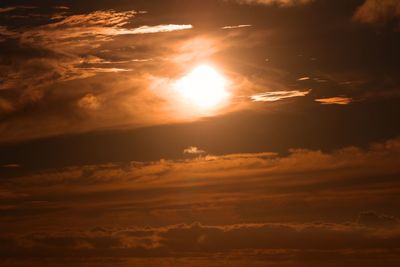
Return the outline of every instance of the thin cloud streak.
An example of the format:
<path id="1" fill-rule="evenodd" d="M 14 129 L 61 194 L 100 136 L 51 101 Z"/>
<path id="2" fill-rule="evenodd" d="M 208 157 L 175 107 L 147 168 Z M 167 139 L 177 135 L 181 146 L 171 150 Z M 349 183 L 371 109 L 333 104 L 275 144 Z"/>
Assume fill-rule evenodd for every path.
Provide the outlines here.
<path id="1" fill-rule="evenodd" d="M 191 154 L 198 155 L 206 153 L 207 152 L 203 150 L 198 148 L 199 147 L 191 146 L 189 147 L 184 149 L 183 152 L 185 154 Z"/>
<path id="2" fill-rule="evenodd" d="M 250 24 L 241 24 L 241 25 L 225 26 L 220 29 L 234 29 L 245 28 L 252 27 L 252 25 Z"/>
<path id="3" fill-rule="evenodd" d="M 279 91 L 267 92 L 258 94 L 251 96 L 251 100 L 255 102 L 273 102 L 278 101 L 289 98 L 298 97 L 303 97 L 308 95 L 311 91 L 311 90 L 304 91 L 294 90 L 292 91 Z"/>
<path id="4" fill-rule="evenodd" d="M 324 105 L 331 105 L 335 104 L 340 105 L 347 105 L 353 102 L 353 100 L 352 98 L 344 97 L 330 97 L 332 98 L 327 98 L 315 99 L 315 101 L 320 103 Z"/>
<path id="5" fill-rule="evenodd" d="M 183 30 L 191 29 L 194 27 L 191 25 L 181 25 L 169 24 L 167 25 L 147 26 L 143 26 L 133 29 L 123 30 L 119 33 L 122 34 L 141 34 L 160 33 L 169 32 Z"/>
<path id="6" fill-rule="evenodd" d="M 21 166 L 18 164 L 7 164 L 2 166 L 4 168 L 18 168 Z"/>
<path id="7" fill-rule="evenodd" d="M 0 8 L 0 13 L 5 13 L 20 9 L 34 9 L 37 7 L 31 6 L 12 6 L 8 7 Z"/>
<path id="8" fill-rule="evenodd" d="M 237 2 L 240 4 L 249 4 L 268 5 L 275 5 L 281 7 L 290 7 L 295 6 L 308 4 L 314 1 L 315 0 L 232 0 Z"/>

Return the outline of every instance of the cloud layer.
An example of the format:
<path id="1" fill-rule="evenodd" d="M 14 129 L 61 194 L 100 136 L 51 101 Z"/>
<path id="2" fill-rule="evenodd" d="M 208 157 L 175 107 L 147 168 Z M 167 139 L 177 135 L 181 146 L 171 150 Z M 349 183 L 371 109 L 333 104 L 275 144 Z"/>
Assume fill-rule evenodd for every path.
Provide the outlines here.
<path id="1" fill-rule="evenodd" d="M 210 155 L 194 159 L 180 161 L 164 160 L 149 163 L 139 162 L 72 167 L 60 170 L 53 170 L 2 180 L 0 184 L 1 211 L 3 219 L 0 223 L 2 228 L 0 257 L 6 266 L 24 265 L 28 260 L 33 266 L 46 258 L 49 265 L 56 262 L 61 266 L 68 266 L 73 260 L 77 265 L 95 266 L 95 262 L 115 261 L 115 266 L 125 266 L 141 260 L 146 264 L 155 264 L 152 260 L 165 259 L 157 266 L 168 266 L 168 259 L 174 257 L 173 265 L 197 266 L 201 260 L 206 266 L 217 259 L 217 265 L 223 261 L 232 266 L 241 266 L 245 259 L 247 267 L 265 264 L 291 266 L 322 266 L 333 266 L 340 263 L 355 266 L 372 266 L 384 260 L 388 261 L 387 266 L 396 266 L 400 259 L 398 255 L 400 236 L 398 214 L 400 169 L 397 162 L 400 155 L 400 141 L 395 139 L 363 149 L 350 147 L 330 153 L 307 150 L 292 150 L 288 156 L 279 156 L 273 153 L 234 154 L 217 156 Z"/>

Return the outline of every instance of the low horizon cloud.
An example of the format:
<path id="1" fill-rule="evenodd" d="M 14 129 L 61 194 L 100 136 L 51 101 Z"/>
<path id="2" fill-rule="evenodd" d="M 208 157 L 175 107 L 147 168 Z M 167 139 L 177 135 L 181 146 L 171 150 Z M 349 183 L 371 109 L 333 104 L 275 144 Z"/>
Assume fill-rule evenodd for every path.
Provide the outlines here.
<path id="1" fill-rule="evenodd" d="M 306 265 L 311 265 L 313 257 L 322 257 L 330 261 L 352 260 L 352 266 L 363 266 L 373 252 L 373 264 L 386 259 L 388 255 L 395 261 L 400 260 L 397 254 L 391 254 L 392 249 L 399 249 L 399 219 L 393 215 L 399 207 L 399 182 L 397 178 L 400 173 L 397 160 L 400 155 L 400 139 L 392 139 L 383 143 L 373 144 L 367 148 L 348 147 L 328 153 L 315 150 L 293 149 L 286 157 L 270 153 L 232 154 L 183 160 L 163 160 L 152 162 L 115 163 L 87 166 L 78 166 L 29 174 L 2 180 L 0 184 L 0 208 L 4 216 L 0 226 L 9 230 L 0 235 L 2 240 L 0 258 L 11 263 L 23 263 L 26 259 L 37 263 L 39 254 L 50 262 L 59 262 L 63 267 L 76 257 L 101 261 L 109 257 L 121 260 L 120 264 L 129 264 L 129 260 L 144 260 L 149 256 L 164 259 L 178 255 L 189 258 L 195 255 L 206 263 L 223 252 L 232 264 L 240 264 L 241 259 L 247 258 L 247 266 L 254 266 L 266 260 L 275 264 L 284 263 L 287 258 L 298 257 Z M 43 220 L 53 222 L 51 226 L 43 227 Z M 310 250 L 314 256 L 308 259 Z"/>

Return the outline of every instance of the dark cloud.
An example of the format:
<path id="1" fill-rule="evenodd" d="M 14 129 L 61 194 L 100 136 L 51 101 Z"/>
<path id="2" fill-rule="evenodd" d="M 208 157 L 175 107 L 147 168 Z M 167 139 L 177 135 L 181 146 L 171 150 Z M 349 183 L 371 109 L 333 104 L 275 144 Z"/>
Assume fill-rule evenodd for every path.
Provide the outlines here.
<path id="1" fill-rule="evenodd" d="M 275 5 L 283 7 L 289 7 L 299 5 L 304 5 L 312 2 L 315 0 L 234 0 L 241 4 L 250 4 L 269 5 Z"/>
<path id="2" fill-rule="evenodd" d="M 20 1 L 21 5 L 5 0 L 0 5 L 0 176 L 0 266 L 14 267 L 59 266 L 114 267 L 145 266 L 275 267 L 400 266 L 400 239 L 399 126 L 396 119 L 399 114 L 399 34 L 392 26 L 398 27 L 398 1 L 226 0 L 179 1 L 159 0 L 71 1 L 67 3 Z M 208 110 L 198 110 L 181 91 L 205 88 L 201 77 L 192 80 L 183 78 L 204 64 L 213 67 L 226 81 L 227 101 Z M 379 26 L 374 28 L 357 25 L 354 21 Z M 192 82 L 179 89 L 177 81 Z"/>
<path id="3" fill-rule="evenodd" d="M 378 229 L 372 231 L 353 224 L 333 224 L 325 223 L 303 224 L 245 224 L 212 226 L 195 223 L 189 225 L 185 224 L 167 226 L 156 228 L 128 228 L 121 230 L 111 228 L 96 232 L 90 231 L 40 232 L 23 235 L 2 237 L 8 246 L 3 246 L 0 257 L 9 262 L 15 264 L 26 259 L 36 262 L 39 256 L 66 266 L 71 259 L 95 259 L 102 260 L 108 258 L 122 259 L 127 262 L 130 258 L 166 258 L 170 257 L 211 259 L 223 253 L 223 258 L 233 263 L 245 257 L 251 267 L 258 262 L 268 261 L 273 264 L 282 264 L 291 258 L 303 264 L 311 264 L 312 260 L 309 255 L 324 257 L 326 261 L 332 261 L 340 255 L 342 262 L 353 260 L 356 266 L 362 266 L 363 260 L 369 260 L 371 256 L 367 257 L 367 253 L 377 254 L 377 251 L 387 251 L 398 249 L 399 234 L 397 230 L 393 230 L 392 235 L 388 238 Z M 293 262 L 290 266 L 297 266 Z M 397 256 L 392 260 L 398 260 Z"/>
<path id="4" fill-rule="evenodd" d="M 378 24 L 386 22 L 392 19 L 400 17 L 400 1 L 396 0 L 366 0 L 356 11 L 353 18 L 357 21 L 370 24 Z"/>
<path id="5" fill-rule="evenodd" d="M 271 221 L 312 221 L 324 218 L 334 222 L 339 222 L 351 219 L 350 214 L 355 214 L 362 210 L 372 209 L 397 215 L 399 169 L 397 162 L 399 155 L 399 140 L 392 140 L 385 143 L 374 145 L 367 150 L 351 147 L 328 153 L 306 150 L 292 150 L 289 156 L 283 157 L 273 153 L 237 154 L 218 156 L 207 156 L 180 161 L 166 160 L 151 163 L 135 162 L 127 164 L 110 164 L 90 166 L 77 166 L 59 170 L 47 171 L 2 180 L 1 187 L 6 194 L 1 209 L 8 219 L 19 217 L 26 218 L 17 223 L 23 225 L 28 217 L 33 227 L 40 224 L 43 217 L 59 222 L 61 227 L 73 222 L 73 217 L 80 217 L 78 225 L 92 225 L 94 213 L 99 225 L 106 223 L 111 217 L 115 217 L 112 221 L 123 226 L 133 220 L 141 226 L 154 223 L 167 224 L 196 221 L 208 224 L 224 224 L 244 222 L 249 223 Z M 6 219 L 3 226 L 14 228 Z M 366 221 L 365 216 L 358 220 L 361 225 Z"/>
<path id="6" fill-rule="evenodd" d="M 358 218 L 358 222 L 360 225 L 364 225 L 368 227 L 397 227 L 400 225 L 400 221 L 396 218 L 392 216 L 376 214 L 378 213 L 371 211 L 367 212 L 360 213 L 360 214 Z"/>

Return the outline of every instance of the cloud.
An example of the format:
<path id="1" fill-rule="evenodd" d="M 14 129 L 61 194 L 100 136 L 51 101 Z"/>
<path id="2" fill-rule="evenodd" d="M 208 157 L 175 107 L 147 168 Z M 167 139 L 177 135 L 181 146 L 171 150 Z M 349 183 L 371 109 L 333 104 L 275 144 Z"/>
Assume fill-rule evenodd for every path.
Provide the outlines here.
<path id="1" fill-rule="evenodd" d="M 130 29 L 122 31 L 125 34 L 141 34 L 158 33 L 169 32 L 182 30 L 191 29 L 194 27 L 191 25 L 181 25 L 169 24 L 167 25 L 147 26 L 142 26 L 134 29 Z"/>
<path id="2" fill-rule="evenodd" d="M 160 258 L 165 260 L 171 257 L 175 258 L 175 266 L 193 266 L 187 263 L 180 265 L 178 260 L 186 258 L 189 262 L 196 262 L 195 258 L 210 262 L 237 264 L 246 258 L 247 266 L 257 266 L 261 263 L 283 264 L 289 259 L 296 259 L 297 264 L 301 263 L 305 265 L 314 262 L 316 257 L 324 261 L 339 262 L 352 261 L 352 266 L 364 266 L 363 261 L 370 261 L 374 263 L 384 260 L 391 251 L 399 248 L 396 244 L 400 239 L 399 232 L 393 231 L 391 236 L 387 237 L 379 233 L 353 224 L 311 223 L 296 224 L 292 223 L 281 224 L 275 223 L 207 225 L 196 222 L 191 224 L 178 224 L 159 227 L 138 227 L 132 226 L 121 229 L 115 228 L 100 228 L 88 230 L 41 231 L 22 235 L 15 235 L 3 236 L 2 249 L 0 256 L 3 260 L 16 262 L 26 259 L 37 262 L 38 255 L 62 266 L 68 265 L 70 259 L 83 260 L 86 267 L 91 258 L 103 262 L 108 258 L 120 259 L 126 261 L 131 258 L 144 258 L 148 263 L 155 258 Z M 167 262 L 158 266 L 170 266 L 168 259 Z M 397 254 L 393 259 L 400 260 Z"/>
<path id="3" fill-rule="evenodd" d="M 400 172 L 397 160 L 400 154 L 400 140 L 394 139 L 384 143 L 371 145 L 368 149 L 349 147 L 328 153 L 312 150 L 292 149 L 287 156 L 280 156 L 274 153 L 254 153 L 199 157 L 185 160 L 163 160 L 152 162 L 139 162 L 70 167 L 65 169 L 44 171 L 12 178 L 12 182 L 5 180 L 0 182 L 0 186 L 8 191 L 30 196 L 16 202 L 11 210 L 29 209 L 31 201 L 38 199 L 51 201 L 52 205 L 61 206 L 73 213 L 77 205 L 83 209 L 94 209 L 104 215 L 115 212 L 125 213 L 123 207 L 127 205 L 138 212 L 135 216 L 157 219 L 162 223 L 173 219 L 176 224 L 182 219 L 189 208 L 194 217 L 200 216 L 203 223 L 209 219 L 221 222 L 226 219 L 252 221 L 257 219 L 288 218 L 297 219 L 315 215 L 342 220 L 349 219 L 345 217 L 337 218 L 339 209 L 358 210 L 374 210 L 374 204 L 391 202 L 390 210 L 396 210 L 398 206 L 394 201 L 399 190 L 397 178 Z M 197 193 L 189 198 L 185 196 L 172 196 L 170 192 L 188 192 L 195 188 Z M 224 210 L 226 213 L 207 218 L 201 216 Z M 296 208 L 297 212 L 292 213 L 292 203 L 297 203 Z M 83 207 L 80 203 L 81 198 L 88 201 Z M 189 151 L 197 152 L 202 150 L 190 147 Z M 91 220 L 91 217 L 82 216 L 81 220 Z M 67 202 L 73 194 L 75 202 Z M 352 203 L 344 207 L 343 203 Z M 274 215 L 278 209 L 281 213 Z M 330 217 L 331 212 L 336 216 Z"/>
<path id="4" fill-rule="evenodd" d="M 353 102 L 353 99 L 348 97 L 330 97 L 332 98 L 327 98 L 315 99 L 315 101 L 325 105 L 330 105 L 334 104 L 341 105 L 347 105 Z"/>
<path id="5" fill-rule="evenodd" d="M 60 10 L 68 10 L 71 8 L 67 6 L 55 6 L 52 8 Z"/>
<path id="6" fill-rule="evenodd" d="M 0 8 L 0 13 L 5 13 L 16 9 L 16 7 L 7 7 L 3 8 Z"/>
<path id="7" fill-rule="evenodd" d="M 241 24 L 241 25 L 225 26 L 220 29 L 234 29 L 243 28 L 252 27 L 252 25 L 248 24 Z"/>
<path id="8" fill-rule="evenodd" d="M 159 118 L 160 113 L 164 112 L 165 108 L 156 113 L 146 110 L 159 101 L 153 93 L 148 91 L 150 72 L 158 73 L 167 63 L 166 54 L 171 55 L 177 43 L 176 34 L 172 33 L 192 28 L 192 25 L 166 24 L 133 27 L 129 26 L 133 19 L 145 12 L 132 10 L 119 12 L 112 10 L 105 10 L 79 14 L 66 13 L 57 19 L 52 17 L 57 10 L 51 9 L 45 20 L 33 16 L 29 19 L 35 22 L 25 26 L 0 26 L 0 49 L 4 58 L 0 63 L 0 90 L 13 92 L 12 94 L 4 93 L 7 97 L 0 96 L 0 112 L 4 119 L 0 131 L 10 137 L 19 135 L 18 139 L 28 139 L 71 132 L 81 132 L 87 130 L 119 125 L 129 125 L 135 127 L 172 120 L 170 117 Z M 102 118 L 87 116 L 87 108 L 76 109 L 76 107 L 89 107 L 81 97 L 96 90 L 97 98 L 102 99 Z M 32 117 L 37 107 L 53 105 L 51 115 L 42 113 L 35 118 L 51 128 L 46 130 L 41 126 L 30 125 L 32 120 L 17 112 L 27 107 L 32 111 L 27 113 Z M 116 110 L 125 114 L 117 119 L 110 119 Z M 21 138 L 20 127 L 30 130 Z M 142 101 L 137 98 L 139 95 L 144 98 L 153 101 Z M 113 75 L 118 75 L 118 81 L 111 81 Z M 70 127 L 61 126 L 69 120 Z M 134 103 L 142 107 L 133 110 Z M 63 104 L 52 105 L 56 100 Z M 127 74 L 134 69 L 136 74 Z M 87 84 L 88 79 L 92 79 L 91 84 Z M 112 86 L 112 90 L 107 90 L 107 86 Z M 70 85 L 76 89 L 70 91 Z M 99 118 L 99 122 L 94 122 L 95 118 Z M 122 122 L 123 117 L 129 121 Z M 55 90 L 61 87 L 65 90 Z M 76 116 L 80 111 L 82 116 Z"/>
<path id="9" fill-rule="evenodd" d="M 9 230 L 0 234 L 0 258 L 15 262 L 23 260 L 38 261 L 46 257 L 50 263 L 57 261 L 68 266 L 71 260 L 84 259 L 86 266 L 89 259 L 101 261 L 111 258 L 125 261 L 139 258 L 151 265 L 148 260 L 156 258 L 202 258 L 208 267 L 208 260 L 224 256 L 222 261 L 228 259 L 233 262 L 228 266 L 241 266 L 240 261 L 247 260 L 247 266 L 259 263 L 284 264 L 289 259 L 296 259 L 296 266 L 320 266 L 321 261 L 351 262 L 351 266 L 364 266 L 366 261 L 375 266 L 389 257 L 397 262 L 400 237 L 400 225 L 397 217 L 374 212 L 363 212 L 359 211 L 383 209 L 385 214 L 396 214 L 399 209 L 399 174 L 398 159 L 400 155 L 400 139 L 394 139 L 365 148 L 349 147 L 330 152 L 294 149 L 285 157 L 272 153 L 251 153 L 201 157 L 184 160 L 162 160 L 154 162 L 138 162 L 69 167 L 1 179 L 0 184 L 2 227 Z M 46 228 L 42 223 L 52 221 L 52 225 Z"/>
<path id="10" fill-rule="evenodd" d="M 0 89 L 13 89 L 17 88 L 31 91 L 36 89 L 56 82 L 87 78 L 103 72 L 113 72 L 126 71 L 124 69 L 106 66 L 95 66 L 88 64 L 82 65 L 83 60 L 82 55 L 90 54 L 92 49 L 99 46 L 102 43 L 111 41 L 111 38 L 122 31 L 122 27 L 138 13 L 134 11 L 117 12 L 112 11 L 98 11 L 86 14 L 74 15 L 67 16 L 59 21 L 29 28 L 15 28 L 11 31 L 6 27 L 0 27 L 0 39 L 4 40 L 9 39 L 9 43 L 3 43 L 4 51 L 8 50 L 12 51 L 9 56 L 12 62 L 11 66 L 4 66 L 5 70 L 2 76 L 4 82 L 0 85 Z M 23 50 L 25 58 L 21 58 L 16 55 L 21 53 Z M 19 51 L 15 51 L 16 46 Z M 0 64 L 0 68 L 4 67 Z"/>
<path id="11" fill-rule="evenodd" d="M 18 168 L 21 166 L 18 164 L 6 164 L 1 167 L 5 168 Z"/>
<path id="12" fill-rule="evenodd" d="M 353 17 L 353 19 L 360 22 L 369 24 L 373 24 L 382 23 L 395 18 L 400 17 L 400 0 L 366 0 L 356 11 Z"/>
<path id="13" fill-rule="evenodd" d="M 16 33 L 10 30 L 5 26 L 1 26 L 0 24 L 0 43 L 5 40 L 9 38 L 12 38 L 16 36 Z"/>
<path id="14" fill-rule="evenodd" d="M 78 100 L 78 106 L 85 109 L 92 110 L 97 110 L 101 105 L 100 101 L 97 97 L 92 94 L 88 94 Z"/>
<path id="15" fill-rule="evenodd" d="M 194 146 L 190 146 L 190 147 L 184 149 L 183 152 L 185 154 L 193 154 L 197 155 L 207 153 L 203 150 L 199 149 L 199 148 Z"/>
<path id="16" fill-rule="evenodd" d="M 293 6 L 309 4 L 315 0 L 234 0 L 241 4 L 251 4 L 270 5 L 276 5 L 282 7 L 289 7 Z"/>
<path id="17" fill-rule="evenodd" d="M 118 12 L 111 10 L 107 11 L 96 11 L 91 13 L 66 16 L 59 21 L 31 28 L 17 29 L 11 31 L 5 26 L 0 27 L 0 41 L 9 38 L 16 39 L 24 47 L 29 46 L 37 50 L 46 50 L 41 53 L 49 56 L 38 59 L 33 59 L 21 62 L 22 66 L 16 66 L 15 69 L 11 68 L 7 68 L 4 79 L 6 83 L 0 84 L 0 89 L 11 89 L 17 86 L 21 87 L 25 84 L 30 87 L 38 87 L 39 84 L 43 86 L 47 83 L 53 83 L 59 81 L 67 81 L 77 79 L 81 79 L 93 76 L 98 73 L 127 71 L 127 69 L 106 66 L 97 64 L 106 62 L 91 62 L 98 65 L 94 67 L 81 56 L 90 53 L 104 43 L 111 42 L 114 37 L 125 35 L 145 34 L 177 31 L 192 28 L 192 25 L 174 25 L 174 24 L 150 26 L 143 26 L 131 29 L 123 27 L 133 18 L 143 12 L 130 11 Z M 44 73 L 38 73 L 32 76 L 32 68 L 35 64 L 37 70 L 44 69 Z M 109 63 L 115 63 L 110 60 Z"/>
<path id="18" fill-rule="evenodd" d="M 14 109 L 13 105 L 8 101 L 4 99 L 0 98 L 0 114 L 3 113 L 5 113 L 13 111 Z"/>
<path id="19" fill-rule="evenodd" d="M 377 213 L 373 211 L 368 211 L 370 212 L 364 212 L 360 213 L 359 217 L 357 222 L 361 225 L 365 225 L 364 226 L 377 228 L 384 227 L 396 227 L 400 226 L 400 222 L 399 219 L 392 216 L 377 214 Z"/>
<path id="20" fill-rule="evenodd" d="M 302 97 L 307 95 L 312 91 L 310 90 L 304 91 L 294 90 L 292 91 L 279 91 L 267 92 L 258 94 L 251 96 L 251 99 L 256 102 L 272 102 L 277 101 L 288 98 L 297 97 Z"/>
<path id="21" fill-rule="evenodd" d="M 306 76 L 304 77 L 302 77 L 297 80 L 299 81 L 303 81 L 310 80 L 310 77 Z"/>
<path id="22" fill-rule="evenodd" d="M 23 43 L 35 44 L 39 42 L 39 45 L 55 49 L 61 49 L 66 51 L 86 48 L 87 49 L 98 46 L 102 42 L 109 42 L 114 37 L 122 35 L 130 35 L 168 32 L 191 29 L 193 25 L 177 25 L 173 24 L 150 26 L 142 26 L 135 28 L 128 28 L 124 27 L 132 19 L 142 12 L 130 11 L 118 12 L 111 10 L 107 11 L 96 11 L 91 13 L 85 14 L 67 16 L 59 21 L 40 26 L 21 33 L 21 39 Z"/>
<path id="23" fill-rule="evenodd" d="M 20 9 L 34 9 L 37 7 L 31 6 L 9 6 L 11 7 L 6 7 L 0 8 L 0 13 L 5 13 Z"/>

